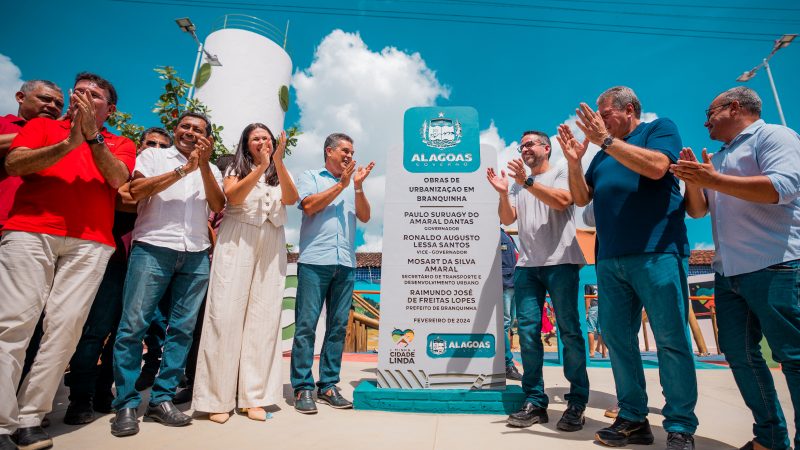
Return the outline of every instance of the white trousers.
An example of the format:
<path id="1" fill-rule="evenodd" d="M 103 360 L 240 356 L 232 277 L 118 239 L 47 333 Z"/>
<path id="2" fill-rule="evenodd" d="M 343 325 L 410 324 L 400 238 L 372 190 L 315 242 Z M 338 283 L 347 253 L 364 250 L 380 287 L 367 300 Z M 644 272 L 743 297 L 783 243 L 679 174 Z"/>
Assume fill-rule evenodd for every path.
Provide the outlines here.
<path id="1" fill-rule="evenodd" d="M 45 414 L 52 410 L 52 403 L 65 369 L 81 336 L 83 326 L 114 248 L 100 243 L 76 238 L 15 231 L 4 232 L 0 246 L 0 292 L 3 298 L 0 302 L 0 434 L 9 434 L 19 427 L 39 426 Z M 26 350 L 42 311 L 45 315 L 43 325 L 44 332 L 39 349 L 30 371 L 17 392 Z"/>
<path id="2" fill-rule="evenodd" d="M 206 412 L 227 412 L 237 406 L 243 408 L 263 406 L 275 404 L 282 399 L 282 386 L 281 315 L 286 269 L 286 254 L 284 228 L 267 222 L 259 226 L 248 225 L 226 216 L 222 222 L 213 258 L 193 392 L 193 409 Z"/>

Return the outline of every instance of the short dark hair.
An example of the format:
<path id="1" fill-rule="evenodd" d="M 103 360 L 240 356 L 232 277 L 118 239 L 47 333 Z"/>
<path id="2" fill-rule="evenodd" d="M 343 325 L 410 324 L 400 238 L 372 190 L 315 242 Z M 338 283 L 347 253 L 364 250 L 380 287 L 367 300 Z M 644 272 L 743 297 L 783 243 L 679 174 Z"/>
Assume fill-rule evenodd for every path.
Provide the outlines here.
<path id="1" fill-rule="evenodd" d="M 185 111 L 177 118 L 176 126 L 180 124 L 186 117 L 191 117 L 200 119 L 204 121 L 206 125 L 206 137 L 210 137 L 212 132 L 211 122 L 208 117 L 204 114 L 192 111 Z"/>
<path id="2" fill-rule="evenodd" d="M 98 75 L 90 72 L 81 72 L 76 75 L 74 86 L 79 82 L 85 80 L 90 81 L 96 84 L 107 92 L 109 97 L 108 100 L 109 104 L 116 105 L 118 100 L 117 93 L 113 85 L 109 81 Z"/>
<path id="3" fill-rule="evenodd" d="M 139 142 L 140 146 L 148 134 L 154 133 L 159 134 L 165 137 L 169 140 L 169 144 L 173 146 L 173 140 L 171 135 L 167 131 L 167 130 L 161 127 L 151 127 L 144 130 L 140 135 Z"/>
<path id="4" fill-rule="evenodd" d="M 58 91 L 60 94 L 62 91 L 54 82 L 47 80 L 36 80 L 29 80 L 24 82 L 20 88 L 20 92 L 27 94 L 35 89 L 37 85 L 41 84 L 48 88 Z"/>
<path id="5" fill-rule="evenodd" d="M 346 134 L 342 133 L 331 133 L 325 140 L 323 148 L 324 160 L 327 161 L 327 153 L 325 150 L 330 147 L 330 148 L 334 148 L 338 146 L 339 142 L 343 140 L 347 141 L 352 144 L 354 143 L 352 138 Z"/>
<path id="6" fill-rule="evenodd" d="M 549 137 L 546 133 L 536 130 L 527 130 L 522 133 L 521 139 L 529 135 L 534 135 L 540 138 L 540 140 L 546 144 L 551 150 L 548 154 L 548 161 L 552 153 L 552 149 L 551 141 Z"/>

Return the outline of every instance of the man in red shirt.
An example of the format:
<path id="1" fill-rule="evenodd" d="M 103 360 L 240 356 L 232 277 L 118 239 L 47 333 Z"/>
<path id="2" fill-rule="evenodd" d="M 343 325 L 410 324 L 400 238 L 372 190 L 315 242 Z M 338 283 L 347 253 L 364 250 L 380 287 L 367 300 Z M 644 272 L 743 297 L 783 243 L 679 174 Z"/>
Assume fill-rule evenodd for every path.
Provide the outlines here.
<path id="1" fill-rule="evenodd" d="M 12 143 L 4 165 L 9 175 L 22 177 L 0 244 L 0 291 L 5 297 L 0 306 L 0 432 L 0 445 L 10 442 L 8 435 L 16 430 L 17 445 L 29 448 L 48 448 L 53 442 L 40 426 L 42 418 L 49 411 L 65 368 L 76 345 L 108 260 L 114 250 L 112 230 L 116 190 L 128 180 L 135 161 L 135 147 L 129 139 L 110 134 L 102 125 L 115 109 L 117 98 L 115 88 L 106 80 L 91 73 L 81 73 L 76 78 L 67 118 L 61 121 L 37 117 L 24 126 Z M 17 391 L 25 349 L 43 309 L 45 314 L 41 345 L 30 371 Z"/>
<path id="2" fill-rule="evenodd" d="M 19 177 L 9 177 L 5 171 L 4 166 L 5 158 L 12 141 L 27 121 L 37 117 L 56 119 L 61 115 L 64 104 L 63 92 L 53 82 L 45 80 L 31 80 L 25 82 L 15 96 L 19 106 L 17 114 L 10 114 L 0 117 L 0 230 L 4 226 L 16 191 L 22 181 Z"/>

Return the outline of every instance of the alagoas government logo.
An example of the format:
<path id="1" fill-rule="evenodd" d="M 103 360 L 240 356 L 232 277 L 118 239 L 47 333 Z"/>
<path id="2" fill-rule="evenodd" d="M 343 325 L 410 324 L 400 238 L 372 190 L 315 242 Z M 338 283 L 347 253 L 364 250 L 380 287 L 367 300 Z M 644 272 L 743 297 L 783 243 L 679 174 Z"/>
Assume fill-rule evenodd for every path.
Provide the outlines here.
<path id="1" fill-rule="evenodd" d="M 404 167 L 410 172 L 472 172 L 480 168 L 478 122 L 477 110 L 470 107 L 416 107 L 406 110 L 404 137 Z M 421 124 L 418 129 L 413 124 Z"/>
<path id="2" fill-rule="evenodd" d="M 462 128 L 459 121 L 444 117 L 444 112 L 440 112 L 438 118 L 423 121 L 421 132 L 422 142 L 431 148 L 442 149 L 452 147 L 460 143 L 462 135 Z"/>
<path id="3" fill-rule="evenodd" d="M 492 358 L 495 354 L 495 339 L 493 335 L 489 334 L 454 334 L 443 333 L 441 334 L 428 334 L 427 351 L 428 356 L 432 358 L 441 358 L 445 357 L 454 358 Z"/>

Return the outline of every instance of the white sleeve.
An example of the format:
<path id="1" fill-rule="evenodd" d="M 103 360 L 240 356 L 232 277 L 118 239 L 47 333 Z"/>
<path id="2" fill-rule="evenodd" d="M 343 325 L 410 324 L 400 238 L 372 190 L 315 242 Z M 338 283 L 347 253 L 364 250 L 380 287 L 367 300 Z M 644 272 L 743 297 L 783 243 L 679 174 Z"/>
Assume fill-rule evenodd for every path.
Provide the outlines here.
<path id="1" fill-rule="evenodd" d="M 137 156 L 134 171 L 141 173 L 145 177 L 150 177 L 161 174 L 156 173 L 156 159 L 155 150 L 151 148 L 148 148 L 144 150 Z"/>

